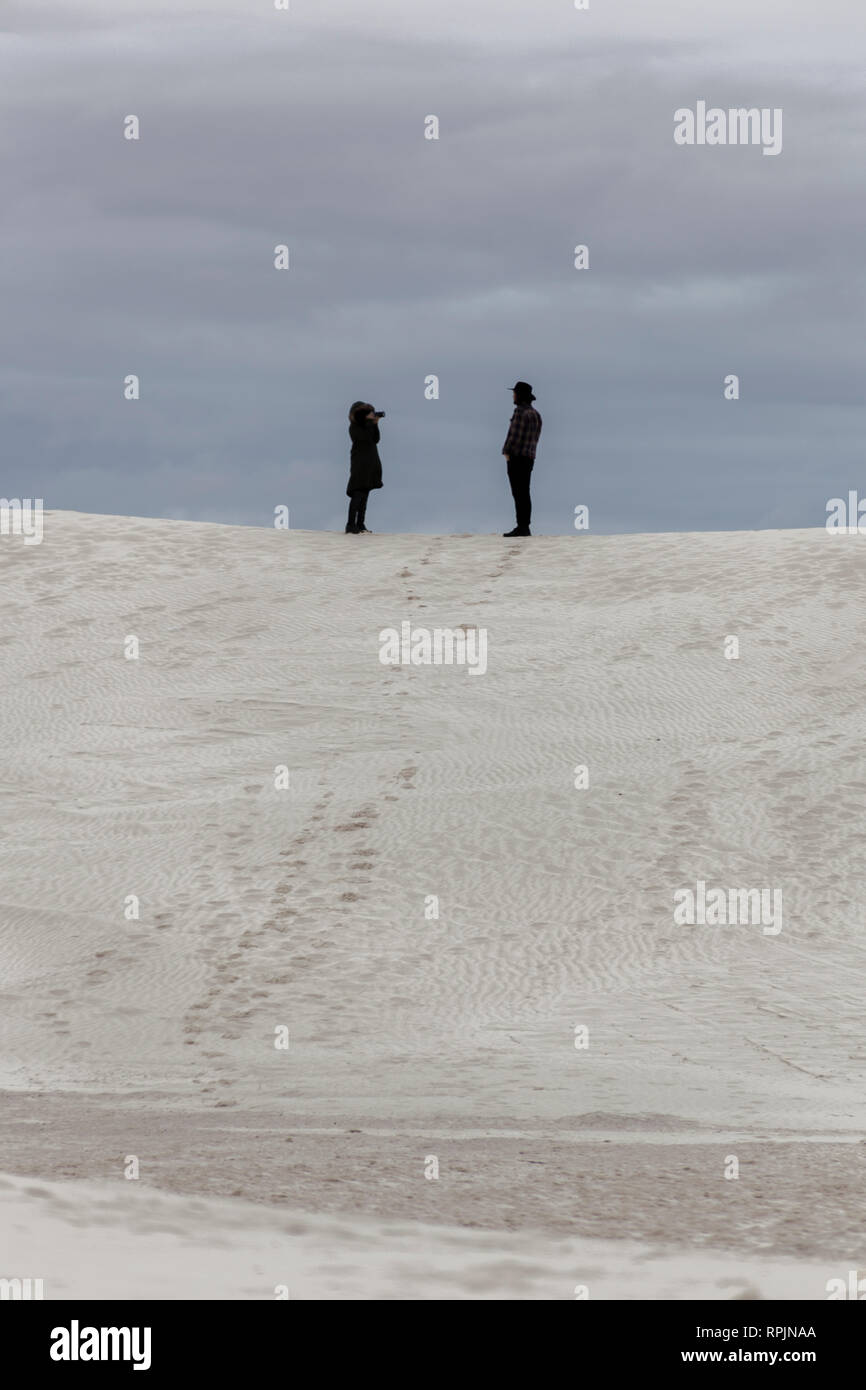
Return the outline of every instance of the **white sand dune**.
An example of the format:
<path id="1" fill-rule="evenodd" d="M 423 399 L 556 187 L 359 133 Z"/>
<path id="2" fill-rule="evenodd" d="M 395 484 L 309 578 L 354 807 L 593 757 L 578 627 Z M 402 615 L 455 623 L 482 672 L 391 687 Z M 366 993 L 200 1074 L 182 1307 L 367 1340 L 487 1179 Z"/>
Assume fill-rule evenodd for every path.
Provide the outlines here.
<path id="1" fill-rule="evenodd" d="M 827 1264 L 746 1259 L 711 1252 L 699 1262 L 687 1254 L 660 1254 L 634 1242 L 578 1240 L 398 1222 L 274 1213 L 243 1201 L 203 1201 L 156 1193 L 135 1184 L 40 1183 L 5 1176 L 0 1177 L 0 1227 L 5 1261 L 25 1278 L 43 1277 L 34 1271 L 51 1270 L 41 1289 L 45 1300 L 75 1298 L 115 1299 L 130 1280 L 121 1278 L 133 1260 L 136 1299 L 398 1299 L 403 1300 L 822 1299 L 839 1268 Z"/>
<path id="2" fill-rule="evenodd" d="M 652 1143 L 668 1128 L 755 1140 L 856 1140 L 864 1131 L 862 1007 L 866 960 L 863 920 L 864 664 L 857 644 L 866 585 L 862 539 L 817 531 L 566 538 L 343 536 L 52 512 L 40 546 L 0 537 L 3 595 L 0 803 L 5 827 L 0 932 L 0 1082 L 9 1092 L 122 1096 L 128 1105 L 271 1112 L 276 1123 L 414 1125 L 427 1134 L 503 1125 L 523 1134 L 598 1113 L 635 1143 Z M 408 620 L 426 627 L 476 625 L 488 631 L 488 671 L 381 665 L 378 633 Z M 673 893 L 702 879 L 713 886 L 782 888 L 785 925 L 775 937 L 752 925 L 686 927 L 673 923 Z M 337 1272 L 328 1292 L 312 1260 L 300 1263 L 309 1296 L 342 1296 Z M 250 1280 L 225 1272 L 204 1296 L 243 1297 Z M 514 1296 L 556 1296 L 545 1274 Z M 726 636 L 739 636 L 739 660 L 724 659 Z M 290 789 L 274 790 L 276 766 L 289 768 Z M 589 789 L 574 789 L 576 765 L 589 767 Z M 277 1027 L 290 1028 L 289 1051 L 273 1047 Z M 129 634 L 141 643 L 138 661 L 123 658 Z M 631 1235 L 628 1206 L 610 1237 Z M 138 921 L 123 915 L 130 894 L 141 900 Z M 589 1027 L 589 1048 L 573 1046 L 578 1024 Z M 429 894 L 439 897 L 439 919 L 424 917 Z M 442 1228 L 452 1253 L 464 1238 Z"/>

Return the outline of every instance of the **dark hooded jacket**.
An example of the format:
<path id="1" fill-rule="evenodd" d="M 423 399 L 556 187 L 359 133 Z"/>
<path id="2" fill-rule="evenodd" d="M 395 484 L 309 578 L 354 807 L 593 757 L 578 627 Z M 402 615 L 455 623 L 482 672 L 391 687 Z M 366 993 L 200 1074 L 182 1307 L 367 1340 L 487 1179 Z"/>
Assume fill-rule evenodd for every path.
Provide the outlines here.
<path id="1" fill-rule="evenodd" d="M 350 421 L 349 432 L 352 443 L 351 450 L 350 476 L 346 491 L 349 496 L 355 491 L 367 491 L 383 487 L 382 468 L 377 448 L 380 437 L 378 422 L 371 419 L 358 420 L 353 417 Z"/>

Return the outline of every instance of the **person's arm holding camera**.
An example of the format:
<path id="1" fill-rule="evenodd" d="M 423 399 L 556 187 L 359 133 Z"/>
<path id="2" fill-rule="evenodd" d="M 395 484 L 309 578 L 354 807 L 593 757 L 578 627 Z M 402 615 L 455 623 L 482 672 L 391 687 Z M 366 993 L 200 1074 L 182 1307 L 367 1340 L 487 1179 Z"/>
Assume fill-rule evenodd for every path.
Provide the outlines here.
<path id="1" fill-rule="evenodd" d="M 378 443 L 380 439 L 379 421 L 385 417 L 385 412 L 377 412 L 371 408 L 366 417 L 365 422 L 370 437 L 374 443 Z"/>

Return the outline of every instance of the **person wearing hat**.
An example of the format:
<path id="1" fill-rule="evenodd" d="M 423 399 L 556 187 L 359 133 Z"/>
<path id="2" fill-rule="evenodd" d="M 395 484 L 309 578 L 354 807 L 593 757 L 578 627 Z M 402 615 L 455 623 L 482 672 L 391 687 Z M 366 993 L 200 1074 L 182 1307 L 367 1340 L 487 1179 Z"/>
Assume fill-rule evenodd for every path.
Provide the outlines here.
<path id="1" fill-rule="evenodd" d="M 530 480 L 535 459 L 537 443 L 542 429 L 542 420 L 538 411 L 533 408 L 532 403 L 536 398 L 529 383 L 519 381 L 511 388 L 515 407 L 502 451 L 506 459 L 508 476 L 516 511 L 516 527 L 505 535 L 509 537 L 529 536 L 531 513 Z"/>
<path id="2" fill-rule="evenodd" d="M 349 432 L 351 441 L 350 476 L 346 491 L 349 498 L 349 510 L 345 532 L 353 534 L 366 533 L 365 514 L 369 491 L 383 487 L 382 468 L 377 446 L 380 439 L 379 422 L 384 413 L 375 411 L 371 404 L 356 400 L 349 410 Z"/>

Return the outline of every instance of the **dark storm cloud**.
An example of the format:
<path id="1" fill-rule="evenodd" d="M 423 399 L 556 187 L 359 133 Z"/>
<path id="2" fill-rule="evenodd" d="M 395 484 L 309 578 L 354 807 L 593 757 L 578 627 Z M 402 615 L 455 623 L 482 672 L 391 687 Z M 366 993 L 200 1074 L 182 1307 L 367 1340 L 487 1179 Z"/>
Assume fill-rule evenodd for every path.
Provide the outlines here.
<path id="1" fill-rule="evenodd" d="M 510 514 L 500 450 L 511 402 L 504 385 L 518 376 L 534 381 L 545 420 L 536 484 L 538 529 L 567 532 L 575 503 L 587 502 L 598 530 L 821 524 L 825 498 L 857 484 L 860 475 L 862 134 L 852 65 L 781 63 L 771 42 L 741 63 L 692 32 L 597 34 L 568 45 L 531 12 L 509 8 L 506 38 L 492 49 L 454 21 L 412 36 L 370 6 L 364 28 L 336 6 L 320 28 L 305 14 L 265 18 L 231 6 L 17 8 L 28 24 L 3 44 L 5 364 L 2 378 L 8 495 L 44 495 L 47 506 L 267 523 L 275 503 L 288 502 L 295 526 L 341 525 L 348 403 L 361 395 L 388 410 L 382 448 L 387 489 L 375 499 L 377 528 L 498 530 Z M 673 111 L 696 102 L 784 108 L 784 153 L 768 159 L 756 148 L 676 148 Z M 724 402 L 721 383 L 729 371 L 741 375 L 742 400 Z M 142 401 L 122 400 L 122 378 L 140 374 Z M 273 245 L 290 245 L 292 270 L 273 270 Z M 573 270 L 575 243 L 590 245 L 591 270 Z M 121 138 L 127 113 L 141 117 L 141 141 Z M 440 141 L 423 140 L 423 118 L 441 119 Z M 424 378 L 439 375 L 441 400 L 424 400 Z"/>

